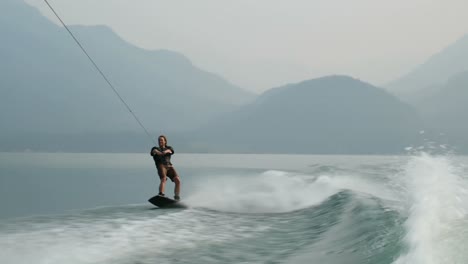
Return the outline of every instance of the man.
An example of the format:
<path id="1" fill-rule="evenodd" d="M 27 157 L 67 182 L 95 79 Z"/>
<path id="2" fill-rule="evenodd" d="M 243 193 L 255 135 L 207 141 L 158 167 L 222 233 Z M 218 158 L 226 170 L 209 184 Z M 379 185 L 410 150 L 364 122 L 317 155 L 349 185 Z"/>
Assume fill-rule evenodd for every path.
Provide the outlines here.
<path id="1" fill-rule="evenodd" d="M 167 177 L 171 179 L 175 184 L 174 194 L 174 199 L 178 201 L 180 200 L 180 179 L 177 173 L 170 160 L 172 155 L 174 154 L 174 150 L 171 146 L 167 146 L 167 139 L 164 135 L 160 135 L 158 138 L 159 147 L 153 147 L 150 153 L 153 158 L 155 162 L 160 180 L 159 191 L 159 196 L 165 196 L 164 192 L 166 183 Z"/>

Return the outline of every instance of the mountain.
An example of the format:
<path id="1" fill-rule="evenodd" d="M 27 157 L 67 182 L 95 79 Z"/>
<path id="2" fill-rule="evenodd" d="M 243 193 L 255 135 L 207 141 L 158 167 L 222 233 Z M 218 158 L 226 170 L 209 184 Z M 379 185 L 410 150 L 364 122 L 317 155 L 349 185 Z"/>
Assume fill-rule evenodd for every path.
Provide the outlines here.
<path id="1" fill-rule="evenodd" d="M 302 153 L 325 154 L 384 154 L 404 152 L 404 148 L 413 145 L 419 145 L 421 141 L 418 134 L 425 126 L 414 109 L 383 90 L 364 82 L 345 76 L 328 76 L 322 78 L 314 79 L 269 90 L 260 96 L 252 103 L 211 123 L 204 126 L 190 135 L 194 138 L 190 141 L 200 149 L 214 150 L 220 152 L 229 151 L 260 153 Z"/>
<path id="2" fill-rule="evenodd" d="M 1 138 L 8 138 L 7 142 L 0 142 L 0 150 L 20 149 L 26 146 L 25 142 L 48 138 L 52 145 L 55 138 L 66 138 L 64 144 L 87 133 L 91 136 L 98 134 L 129 134 L 142 133 L 142 130 L 124 105 L 98 73 L 65 30 L 46 19 L 34 8 L 19 0 L 1 0 L 0 5 L 0 34 L 3 38 L 0 53 L 0 118 L 2 125 Z M 69 26 L 71 30 L 109 79 L 140 120 L 150 131 L 159 133 L 168 128 L 174 131 L 182 131 L 207 121 L 223 113 L 228 112 L 254 99 L 255 95 L 236 86 L 216 75 L 197 68 L 183 55 L 165 50 L 147 50 L 136 47 L 122 39 L 106 26 Z"/>
<path id="3" fill-rule="evenodd" d="M 424 100 L 419 100 L 415 105 L 427 123 L 431 125 L 432 130 L 439 135 L 433 139 L 440 143 L 448 143 L 451 148 L 455 148 L 457 152 L 468 153 L 468 124 L 466 118 L 468 111 L 468 71 L 464 71 L 451 77 L 448 81 L 441 85 L 437 86 L 434 92 L 430 96 L 426 96 Z"/>
<path id="4" fill-rule="evenodd" d="M 434 91 L 435 86 L 441 85 L 454 75 L 468 70 L 468 34 L 451 45 L 431 57 L 424 63 L 407 74 L 385 86 L 390 92 L 397 95 L 406 101 L 411 101 Z"/>
<path id="5" fill-rule="evenodd" d="M 70 26 L 71 30 L 100 67 L 134 112 L 154 136 L 166 132 L 178 151 L 278 153 L 353 154 L 377 154 L 400 153 L 408 146 L 420 144 L 418 132 L 425 127 L 415 110 L 388 93 L 374 86 L 346 76 L 330 76 L 272 89 L 257 97 L 213 74 L 197 68 L 183 55 L 168 50 L 147 50 L 136 47 L 121 38 L 106 26 Z M 1 0 L 0 5 L 0 34 L 3 38 L 0 53 L 0 119 L 2 126 L 0 133 L 0 151 L 19 151 L 27 149 L 42 151 L 113 152 L 149 150 L 151 144 L 129 112 L 93 67 L 65 30 L 46 19 L 34 8 L 18 0 Z"/>
<path id="6" fill-rule="evenodd" d="M 428 139 L 438 144 L 448 144 L 449 147 L 460 153 L 468 153 L 468 127 L 463 120 L 468 112 L 466 102 L 468 99 L 468 33 L 451 45 L 431 57 L 424 63 L 408 74 L 392 82 L 385 87 L 388 91 L 396 95 L 402 100 L 412 105 L 418 112 L 430 129 L 431 133 L 428 135 Z"/>

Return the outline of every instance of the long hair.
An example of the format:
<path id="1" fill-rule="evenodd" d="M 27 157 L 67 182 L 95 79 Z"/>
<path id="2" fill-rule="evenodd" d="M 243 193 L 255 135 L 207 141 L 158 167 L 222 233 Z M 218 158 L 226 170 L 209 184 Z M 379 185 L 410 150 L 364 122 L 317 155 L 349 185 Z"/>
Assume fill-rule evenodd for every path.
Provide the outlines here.
<path id="1" fill-rule="evenodd" d="M 165 144 L 166 147 L 167 145 L 167 139 L 165 135 L 160 135 L 158 138 L 158 142 L 159 144 L 159 139 L 162 138 L 164 138 Z"/>

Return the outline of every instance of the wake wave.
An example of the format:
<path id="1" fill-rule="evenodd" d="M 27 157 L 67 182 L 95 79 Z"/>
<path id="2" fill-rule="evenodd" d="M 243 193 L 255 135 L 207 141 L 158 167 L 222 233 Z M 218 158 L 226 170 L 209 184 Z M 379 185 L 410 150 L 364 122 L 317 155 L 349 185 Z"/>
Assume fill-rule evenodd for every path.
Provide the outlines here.
<path id="1" fill-rule="evenodd" d="M 316 176 L 275 170 L 271 170 L 258 174 L 253 174 L 244 176 L 234 175 L 224 175 L 213 179 L 209 179 L 198 186 L 196 192 L 184 200 L 191 206 L 207 208 L 220 211 L 252 213 L 280 213 L 294 211 L 306 208 L 320 204 L 328 198 L 342 190 L 349 190 L 367 194 L 384 199 L 395 199 L 394 194 L 390 192 L 380 183 L 373 183 L 367 179 L 361 179 L 356 175 L 320 175 Z"/>
<path id="2" fill-rule="evenodd" d="M 407 232 L 404 241 L 408 248 L 408 252 L 398 258 L 395 264 L 402 264 L 406 263 L 417 264 L 446 263 L 467 263 L 466 249 L 460 249 L 460 245 L 466 245 L 466 230 L 468 224 L 466 219 L 468 200 L 466 181 L 461 177 L 462 171 L 450 158 L 443 156 L 430 156 L 425 154 L 411 158 L 404 170 L 402 181 L 406 188 L 408 207 L 408 218 L 404 226 Z"/>
<path id="3" fill-rule="evenodd" d="M 293 211 L 319 204 L 329 197 L 339 191 L 327 184 L 315 182 L 314 177 L 281 171 L 271 170 L 259 174 L 243 175 L 224 175 L 200 184 L 197 188 L 196 192 L 185 200 L 190 206 L 207 208 L 221 211 L 255 213 L 276 213 Z"/>

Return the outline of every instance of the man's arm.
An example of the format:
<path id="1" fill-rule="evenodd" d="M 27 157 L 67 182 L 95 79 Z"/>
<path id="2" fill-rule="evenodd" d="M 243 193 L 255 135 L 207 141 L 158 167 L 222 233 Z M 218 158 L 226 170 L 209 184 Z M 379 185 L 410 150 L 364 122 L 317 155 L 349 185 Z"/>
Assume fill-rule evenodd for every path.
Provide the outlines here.
<path id="1" fill-rule="evenodd" d="M 159 151 L 156 147 L 153 147 L 150 153 L 151 156 L 155 156 L 156 155 L 160 156 L 164 154 L 163 153 Z"/>
<path id="2" fill-rule="evenodd" d="M 163 154 L 171 155 L 174 154 L 174 151 L 172 147 L 168 146 L 167 145 L 167 149 L 163 151 Z"/>

